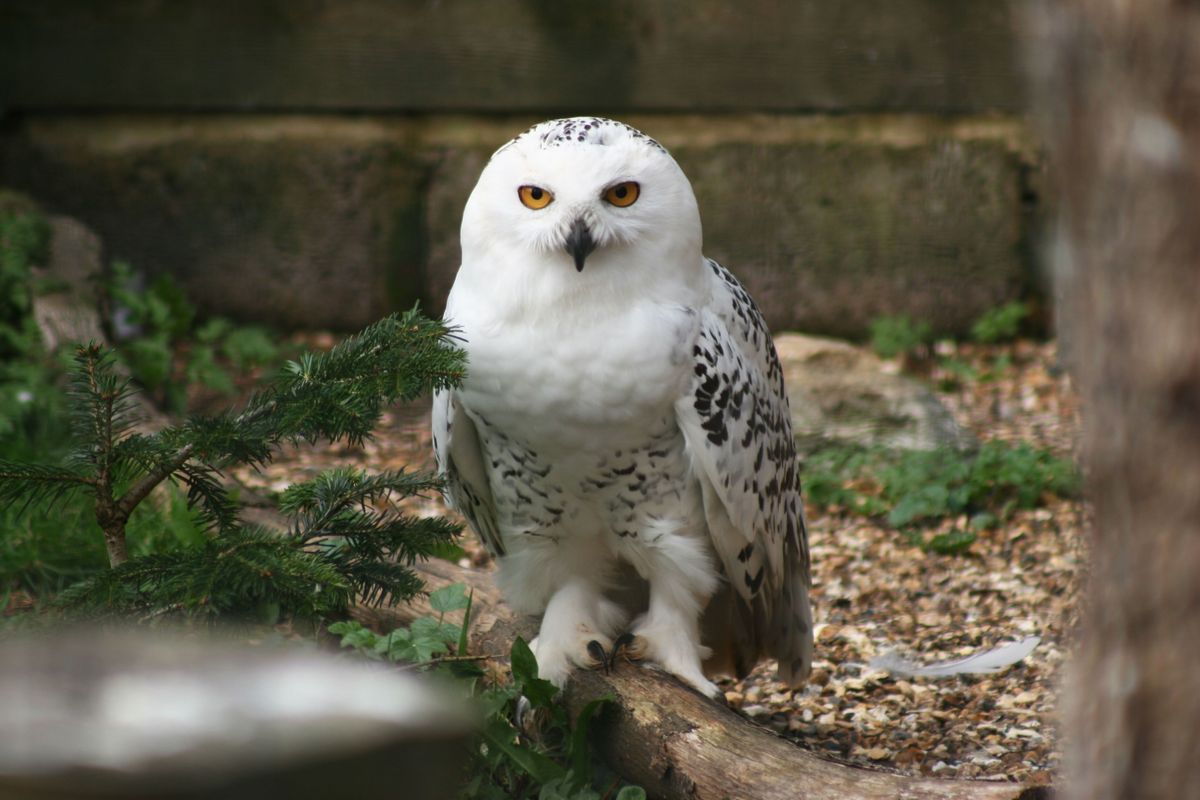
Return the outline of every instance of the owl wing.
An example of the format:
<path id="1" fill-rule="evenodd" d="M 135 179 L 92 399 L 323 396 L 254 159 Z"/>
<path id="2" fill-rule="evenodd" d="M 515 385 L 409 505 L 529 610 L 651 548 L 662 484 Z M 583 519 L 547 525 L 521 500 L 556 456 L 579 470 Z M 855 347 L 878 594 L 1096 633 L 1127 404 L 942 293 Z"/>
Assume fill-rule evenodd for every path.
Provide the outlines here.
<path id="1" fill-rule="evenodd" d="M 503 542 L 499 532 L 495 508 L 485 466 L 484 457 L 475 424 L 464 411 L 453 390 L 441 390 L 434 394 L 432 417 L 433 442 L 438 471 L 444 482 L 444 495 L 449 505 L 463 515 L 494 558 L 504 554 Z"/>
<path id="2" fill-rule="evenodd" d="M 713 274 L 712 302 L 699 312 L 698 333 L 692 345 L 693 376 L 689 390 L 674 406 L 700 480 L 709 533 L 729 584 L 711 601 L 705 613 L 705 643 L 715 650 L 710 662 L 716 670 L 744 674 L 763 654 L 778 658 L 781 678 L 793 686 L 803 683 L 812 665 L 812 624 L 809 600 L 809 558 L 788 400 L 784 390 L 782 369 L 760 311 L 733 275 L 714 261 L 708 260 Z"/>

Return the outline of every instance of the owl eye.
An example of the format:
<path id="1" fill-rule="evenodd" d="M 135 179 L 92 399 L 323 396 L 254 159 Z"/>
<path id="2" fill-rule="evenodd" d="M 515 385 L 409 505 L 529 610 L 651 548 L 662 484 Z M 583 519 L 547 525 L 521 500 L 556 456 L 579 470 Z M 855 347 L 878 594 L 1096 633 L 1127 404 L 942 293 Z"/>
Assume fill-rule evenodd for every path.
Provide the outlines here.
<path id="1" fill-rule="evenodd" d="M 527 207 L 534 210 L 538 210 L 546 207 L 552 202 L 553 198 L 552 193 L 540 187 L 534 186 L 527 185 L 519 187 L 518 192 L 521 202 Z"/>
<path id="2" fill-rule="evenodd" d="M 603 195 L 603 199 L 612 205 L 619 207 L 627 207 L 636 202 L 639 197 L 640 191 L 639 183 L 628 181 L 614 185 L 606 190 Z"/>

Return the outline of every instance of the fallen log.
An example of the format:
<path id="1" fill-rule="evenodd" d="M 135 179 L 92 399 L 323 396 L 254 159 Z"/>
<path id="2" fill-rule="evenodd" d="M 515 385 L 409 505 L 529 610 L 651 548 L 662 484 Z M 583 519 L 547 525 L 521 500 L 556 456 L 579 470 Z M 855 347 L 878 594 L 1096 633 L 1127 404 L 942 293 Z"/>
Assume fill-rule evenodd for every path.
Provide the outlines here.
<path id="1" fill-rule="evenodd" d="M 667 674 L 624 662 L 607 675 L 601 671 L 576 671 L 563 694 L 573 717 L 591 700 L 608 695 L 615 700 L 593 724 L 594 743 L 601 758 L 627 781 L 643 786 L 650 796 L 672 800 L 905 800 L 1037 800 L 1049 796 L 1044 788 L 1004 782 L 930 779 L 856 767 L 821 758 L 686 687 Z M 490 574 L 437 560 L 417 567 L 431 590 L 460 581 L 474 590 L 470 645 L 474 653 L 507 653 L 515 636 L 531 637 L 536 631 L 536 620 L 518 617 L 505 605 Z M 363 624 L 385 632 L 433 611 L 420 599 L 409 606 L 393 608 L 356 607 L 352 615 Z"/>

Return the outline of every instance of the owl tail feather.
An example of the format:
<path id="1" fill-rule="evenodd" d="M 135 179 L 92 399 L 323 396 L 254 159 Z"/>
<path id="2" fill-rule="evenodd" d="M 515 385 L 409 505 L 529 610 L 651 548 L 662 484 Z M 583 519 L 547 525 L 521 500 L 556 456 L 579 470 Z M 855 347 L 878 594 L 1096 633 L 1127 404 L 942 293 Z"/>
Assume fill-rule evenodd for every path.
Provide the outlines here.
<path id="1" fill-rule="evenodd" d="M 778 679 L 793 688 L 798 688 L 806 682 L 811 671 L 813 658 L 813 627 L 811 606 L 808 594 L 808 580 L 806 571 L 799 564 L 785 573 L 781 594 L 781 601 L 775 612 L 778 635 L 772 653 L 778 661 Z"/>

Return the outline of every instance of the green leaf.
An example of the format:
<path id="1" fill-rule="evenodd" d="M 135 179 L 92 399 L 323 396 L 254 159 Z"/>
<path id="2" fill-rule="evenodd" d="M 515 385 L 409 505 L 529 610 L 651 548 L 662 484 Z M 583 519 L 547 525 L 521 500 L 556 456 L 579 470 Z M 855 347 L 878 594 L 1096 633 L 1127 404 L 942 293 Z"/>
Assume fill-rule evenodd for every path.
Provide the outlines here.
<path id="1" fill-rule="evenodd" d="M 459 626 L 453 624 L 441 622 L 431 617 L 426 616 L 416 620 L 411 624 L 410 628 L 414 637 L 422 637 L 437 641 L 445 645 L 456 645 L 459 639 L 461 630 Z"/>
<path id="2" fill-rule="evenodd" d="M 165 335 L 137 338 L 122 346 L 121 354 L 135 378 L 143 385 L 152 390 L 162 386 L 170 378 L 173 353 Z"/>
<path id="3" fill-rule="evenodd" d="M 467 608 L 469 604 L 465 584 L 458 583 L 443 587 L 430 593 L 429 600 L 431 608 L 435 611 L 443 614 Z"/>
<path id="4" fill-rule="evenodd" d="M 538 800 L 602 800 L 602 795 L 590 786 L 580 784 L 574 775 L 569 773 L 564 777 L 542 785 L 538 795 Z"/>
<path id="5" fill-rule="evenodd" d="M 613 698 L 609 696 L 604 696 L 588 702 L 578 715 L 568 743 L 568 755 L 570 763 L 570 770 L 575 778 L 582 786 L 591 783 L 591 755 L 588 745 L 588 738 L 591 724 L 597 713 L 608 703 L 613 702 Z"/>
<path id="6" fill-rule="evenodd" d="M 522 637 L 518 636 L 514 640 L 511 650 L 511 667 L 515 682 L 522 683 L 538 679 L 538 671 L 536 659 L 528 645 Z"/>
<path id="7" fill-rule="evenodd" d="M 984 313 L 972 326 L 971 335 L 975 341 L 986 344 L 1009 340 L 1016 336 L 1024 319 L 1029 316 L 1030 310 L 1027 304 L 1018 301 L 1014 301 Z"/>
<path id="8" fill-rule="evenodd" d="M 510 655 L 514 680 L 519 690 L 529 701 L 533 708 L 548 708 L 552 706 L 554 698 L 558 692 L 558 688 L 548 681 L 538 678 L 538 669 L 535 657 L 525 641 L 520 636 L 514 640 Z"/>
<path id="9" fill-rule="evenodd" d="M 460 627 L 460 633 L 458 642 L 457 655 L 462 656 L 468 655 L 468 645 L 473 599 L 473 587 L 467 599 L 467 604 L 464 611 L 463 621 Z"/>
<path id="10" fill-rule="evenodd" d="M 504 753 L 519 769 L 539 783 L 544 784 L 565 777 L 566 770 L 546 756 L 518 742 L 515 731 L 507 721 L 499 718 L 491 718 L 485 726 L 483 734 L 488 744 Z"/>
<path id="11" fill-rule="evenodd" d="M 975 531 L 957 529 L 935 536 L 923 545 L 923 549 L 936 553 L 946 555 L 960 554 L 968 549 L 970 545 L 976 541 L 977 537 Z"/>
<path id="12" fill-rule="evenodd" d="M 367 629 L 357 622 L 349 621 L 334 623 L 327 627 L 330 633 L 341 636 L 341 647 L 354 649 L 366 652 L 374 652 L 380 639 L 374 632 Z"/>
<path id="13" fill-rule="evenodd" d="M 647 800 L 647 794 L 643 788 L 636 786 L 625 786 L 617 794 L 615 800 Z"/>

